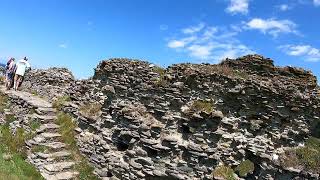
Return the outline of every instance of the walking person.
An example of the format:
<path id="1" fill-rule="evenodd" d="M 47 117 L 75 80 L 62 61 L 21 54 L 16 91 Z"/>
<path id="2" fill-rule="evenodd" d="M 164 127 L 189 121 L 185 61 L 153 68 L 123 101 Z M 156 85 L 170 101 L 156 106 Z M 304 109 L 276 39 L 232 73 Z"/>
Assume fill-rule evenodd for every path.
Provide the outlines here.
<path id="1" fill-rule="evenodd" d="M 7 90 L 10 90 L 12 87 L 14 79 L 14 77 L 16 69 L 16 63 L 14 58 L 10 58 L 6 65 L 6 86 Z"/>
<path id="2" fill-rule="evenodd" d="M 18 89 L 21 85 L 25 75 L 25 73 L 31 69 L 31 67 L 28 61 L 28 58 L 27 57 L 23 57 L 25 58 L 16 63 L 18 64 L 15 66 L 17 66 L 15 75 L 14 80 L 14 90 L 18 90 Z"/>

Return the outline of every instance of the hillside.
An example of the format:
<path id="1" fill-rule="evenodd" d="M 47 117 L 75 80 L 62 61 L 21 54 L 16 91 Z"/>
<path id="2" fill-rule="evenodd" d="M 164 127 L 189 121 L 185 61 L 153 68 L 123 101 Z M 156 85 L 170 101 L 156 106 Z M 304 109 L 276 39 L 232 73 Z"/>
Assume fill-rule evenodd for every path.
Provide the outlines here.
<path id="1" fill-rule="evenodd" d="M 76 142 L 80 151 L 89 161 L 100 178 L 131 179 L 277 179 L 318 179 L 320 171 L 320 134 L 319 127 L 320 107 L 319 90 L 316 77 L 310 72 L 299 68 L 274 66 L 273 60 L 257 55 L 250 55 L 235 59 L 228 59 L 216 65 L 206 64 L 176 64 L 164 69 L 144 61 L 116 58 L 100 62 L 93 77 L 87 80 L 76 80 L 68 69 L 54 68 L 43 70 L 32 70 L 27 76 L 23 89 L 51 103 L 59 110 L 71 115 L 75 121 Z M 24 110 L 17 114 L 23 117 Z M 16 126 L 23 122 L 16 122 Z"/>

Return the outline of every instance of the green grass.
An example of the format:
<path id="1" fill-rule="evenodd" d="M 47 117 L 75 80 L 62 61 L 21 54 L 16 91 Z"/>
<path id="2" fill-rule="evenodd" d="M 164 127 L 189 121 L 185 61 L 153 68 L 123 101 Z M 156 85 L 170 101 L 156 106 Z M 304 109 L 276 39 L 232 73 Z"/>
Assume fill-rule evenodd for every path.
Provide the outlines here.
<path id="1" fill-rule="evenodd" d="M 0 94 L 0 113 L 4 113 L 4 112 L 7 107 L 8 97 L 1 93 Z"/>
<path id="2" fill-rule="evenodd" d="M 81 114 L 87 117 L 96 117 L 100 115 L 101 110 L 102 106 L 98 103 L 91 103 L 81 106 L 79 110 Z"/>
<path id="3" fill-rule="evenodd" d="M 164 76 L 166 72 L 166 70 L 165 69 L 158 66 L 154 66 L 156 67 L 153 67 L 153 71 L 157 73 L 161 76 Z"/>
<path id="4" fill-rule="evenodd" d="M 0 180 L 3 178 L 3 180 L 39 180 L 43 179 L 41 175 L 39 173 L 32 165 L 28 164 L 22 156 L 18 153 L 11 153 L 4 144 L 0 144 L 0 155 L 1 153 L 0 160 Z M 11 159 L 9 160 L 4 159 L 2 155 L 8 153 L 12 154 L 11 155 Z"/>
<path id="5" fill-rule="evenodd" d="M 35 120 L 31 120 L 30 125 L 31 130 L 34 131 L 35 131 L 40 128 L 41 124 L 39 121 L 34 119 Z"/>
<path id="6" fill-rule="evenodd" d="M 76 141 L 75 136 L 76 135 L 74 130 L 77 126 L 70 115 L 63 113 L 59 113 L 58 115 L 57 124 L 60 125 L 59 131 L 62 136 L 63 141 L 67 144 L 69 149 L 72 153 L 72 159 L 79 163 L 76 166 L 76 170 L 80 173 L 79 175 L 79 179 L 82 180 L 94 180 L 99 179 L 97 176 L 93 174 L 94 169 L 89 164 L 88 160 L 82 156 L 78 149 Z"/>
<path id="7" fill-rule="evenodd" d="M 205 101 L 201 100 L 196 100 L 198 101 L 194 101 L 191 106 L 190 109 L 191 111 L 196 112 L 204 111 L 209 113 L 213 111 L 214 108 L 212 103 L 210 102 Z"/>
<path id="8" fill-rule="evenodd" d="M 0 140 L 0 180 L 1 180 L 1 177 L 5 177 L 6 180 L 26 180 L 43 179 L 42 177 L 36 169 L 25 161 L 26 157 L 25 141 L 27 136 L 23 129 L 17 129 L 16 135 L 12 135 L 7 122 L 6 125 L 0 126 L 1 135 Z M 11 158 L 4 158 L 4 154 L 11 156 Z"/>
<path id="9" fill-rule="evenodd" d="M 286 167 L 294 167 L 303 166 L 305 170 L 316 173 L 320 173 L 320 139 L 314 138 L 315 137 L 310 137 L 306 142 L 304 147 L 294 148 L 291 149 L 285 152 L 285 153 L 281 158 L 281 164 Z"/>
<path id="10" fill-rule="evenodd" d="M 160 67 L 157 66 L 153 68 L 153 72 L 154 72 L 158 74 L 159 74 L 159 78 L 155 83 L 156 86 L 160 87 L 164 87 L 168 86 L 169 82 L 165 79 L 166 70 Z"/>
<path id="11" fill-rule="evenodd" d="M 241 162 L 239 166 L 238 166 L 235 170 L 240 173 L 238 174 L 242 177 L 246 177 L 246 176 L 254 171 L 254 162 L 253 164 L 250 160 L 246 160 L 242 162 Z"/>
<path id="12" fill-rule="evenodd" d="M 60 110 L 64 105 L 65 103 L 71 101 L 70 97 L 68 96 L 60 96 L 62 97 L 58 97 L 53 103 L 53 107 Z"/>
<path id="13" fill-rule="evenodd" d="M 48 147 L 40 145 L 36 146 L 33 146 L 31 150 L 31 152 L 35 153 L 40 152 L 44 153 L 42 152 L 46 152 L 50 149 Z"/>
<path id="14" fill-rule="evenodd" d="M 8 113 L 5 117 L 6 124 L 7 122 L 8 124 L 16 120 L 14 116 L 15 115 L 9 114 Z"/>
<path id="15" fill-rule="evenodd" d="M 236 179 L 233 169 L 227 166 L 220 166 L 216 168 L 213 173 L 213 176 L 217 178 L 222 178 L 226 180 L 236 180 Z"/>

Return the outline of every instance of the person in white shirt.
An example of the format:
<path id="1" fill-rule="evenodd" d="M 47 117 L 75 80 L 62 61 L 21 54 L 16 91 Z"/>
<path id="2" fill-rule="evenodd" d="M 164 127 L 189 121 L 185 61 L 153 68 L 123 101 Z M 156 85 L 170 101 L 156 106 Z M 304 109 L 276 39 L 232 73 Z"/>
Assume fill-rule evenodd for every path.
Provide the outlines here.
<path id="1" fill-rule="evenodd" d="M 18 90 L 18 87 L 20 87 L 26 72 L 31 69 L 31 65 L 29 64 L 28 59 L 27 57 L 23 57 L 25 58 L 17 62 L 16 66 L 16 71 L 14 79 L 14 90 Z"/>

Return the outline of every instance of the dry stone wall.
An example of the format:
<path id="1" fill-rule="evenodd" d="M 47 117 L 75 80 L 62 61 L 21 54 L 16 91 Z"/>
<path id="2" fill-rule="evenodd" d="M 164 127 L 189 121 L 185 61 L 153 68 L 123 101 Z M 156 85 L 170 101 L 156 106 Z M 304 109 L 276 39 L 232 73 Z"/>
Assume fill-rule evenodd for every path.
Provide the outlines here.
<path id="1" fill-rule="evenodd" d="M 282 167 L 279 157 L 287 147 L 295 147 L 304 142 L 309 136 L 320 137 L 319 126 L 320 109 L 316 78 L 309 72 L 299 69 L 289 67 L 283 68 L 275 67 L 272 60 L 255 55 L 240 58 L 236 60 L 227 60 L 218 65 L 200 64 L 179 64 L 163 69 L 147 62 L 124 59 L 111 59 L 100 63 L 96 69 L 93 79 L 85 81 L 71 81 L 63 91 L 73 100 L 65 105 L 64 110 L 74 115 L 78 123 L 78 145 L 81 150 L 95 167 L 99 177 L 125 179 L 214 179 L 214 168 L 221 165 L 236 167 L 243 161 L 248 160 L 254 163 L 254 171 L 241 179 L 299 179 L 304 178 L 315 179 L 320 175 L 302 170 L 298 171 Z M 97 117 L 84 117 L 80 111 L 82 105 L 97 102 L 102 105 L 102 113 Z M 31 88 L 37 88 L 42 82 L 36 75 L 29 80 L 37 79 Z"/>

